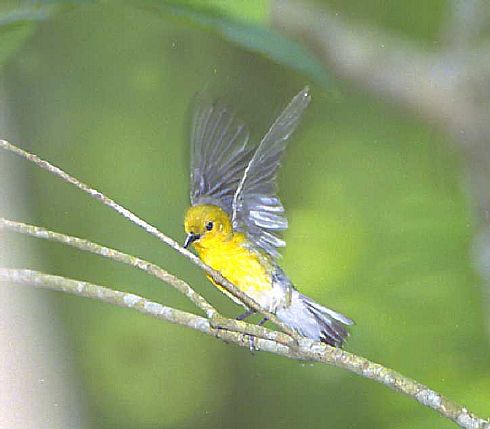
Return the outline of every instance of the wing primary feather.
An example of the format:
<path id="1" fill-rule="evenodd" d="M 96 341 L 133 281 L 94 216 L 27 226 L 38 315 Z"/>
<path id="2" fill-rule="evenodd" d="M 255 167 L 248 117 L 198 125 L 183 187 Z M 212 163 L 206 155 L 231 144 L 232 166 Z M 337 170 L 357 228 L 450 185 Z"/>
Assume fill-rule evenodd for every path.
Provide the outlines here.
<path id="1" fill-rule="evenodd" d="M 287 141 L 297 126 L 300 118 L 310 100 L 308 88 L 305 88 L 297 94 L 274 122 L 255 150 L 248 146 L 249 134 L 248 129 L 244 123 L 236 119 L 235 114 L 221 103 L 199 103 L 196 109 L 192 125 L 191 142 L 191 204 L 207 203 L 219 205 L 232 216 L 234 229 L 246 232 L 252 245 L 260 247 L 274 258 L 279 256 L 278 248 L 286 244 L 277 234 L 287 228 L 287 220 L 284 214 L 284 208 L 277 194 L 276 176 Z"/>
<path id="2" fill-rule="evenodd" d="M 226 172 L 222 175 L 220 177 L 209 191 L 211 194 L 218 191 L 218 190 L 222 185 L 224 183 L 233 184 L 233 194 L 239 182 L 243 168 L 244 163 L 249 159 L 251 152 L 243 153 L 243 156 L 233 161 L 232 162 Z"/>
<path id="3" fill-rule="evenodd" d="M 216 133 L 221 123 L 223 112 L 222 110 L 217 110 L 217 106 L 215 105 L 211 108 L 216 111 L 217 115 L 216 119 L 211 124 L 211 126 L 206 129 L 207 132 L 204 137 L 204 141 L 206 146 L 204 152 L 205 159 L 204 160 L 204 164 L 208 171 L 212 171 L 209 168 L 211 159 L 211 155 L 214 149 L 217 145 L 216 137 Z"/>
<path id="4" fill-rule="evenodd" d="M 246 125 L 237 119 L 232 111 L 219 102 L 210 103 L 198 98 L 192 125 L 191 140 L 191 204 L 205 203 L 218 205 L 231 214 L 233 197 L 244 170 L 248 164 L 252 154 L 248 147 L 249 134 Z"/>
<path id="5" fill-rule="evenodd" d="M 258 146 L 245 169 L 233 197 L 232 210 L 233 227 L 246 233 L 251 242 L 257 245 L 276 258 L 279 254 L 276 248 L 285 246 L 284 240 L 277 236 L 277 232 L 287 229 L 287 219 L 283 216 L 284 210 L 283 206 L 277 195 L 277 183 L 276 178 L 282 155 L 286 147 L 287 141 L 296 128 L 303 113 L 310 101 L 309 89 L 305 86 L 291 101 L 274 122 Z"/>
<path id="6" fill-rule="evenodd" d="M 229 128 L 233 120 L 233 116 L 222 106 L 220 108 L 220 122 L 217 124 L 214 137 L 211 141 L 213 143 L 212 147 L 209 151 L 209 159 L 215 163 L 217 163 L 216 157 L 219 152 L 223 153 L 224 148 L 222 147 L 223 145 L 224 139 L 229 130 Z"/>
<path id="7" fill-rule="evenodd" d="M 246 147 L 248 142 L 249 136 L 248 130 L 245 125 L 246 124 L 240 123 L 237 127 L 234 134 L 233 134 L 229 140 L 228 144 L 225 146 L 223 148 L 220 155 L 220 159 L 221 159 L 226 155 L 227 155 L 233 146 L 233 145 L 242 134 L 243 132 L 244 134 L 243 139 L 243 143 L 241 146 L 241 150 L 245 150 Z"/>
<path id="8" fill-rule="evenodd" d="M 232 157 L 232 147 L 240 138 L 242 135 L 242 144 L 237 148 L 237 152 L 241 151 L 245 151 L 245 149 L 248 143 L 249 135 L 248 131 L 244 123 L 240 123 L 237 127 L 234 134 L 230 137 L 228 142 L 220 151 L 217 156 L 216 163 L 220 166 L 226 159 L 226 157 Z"/>

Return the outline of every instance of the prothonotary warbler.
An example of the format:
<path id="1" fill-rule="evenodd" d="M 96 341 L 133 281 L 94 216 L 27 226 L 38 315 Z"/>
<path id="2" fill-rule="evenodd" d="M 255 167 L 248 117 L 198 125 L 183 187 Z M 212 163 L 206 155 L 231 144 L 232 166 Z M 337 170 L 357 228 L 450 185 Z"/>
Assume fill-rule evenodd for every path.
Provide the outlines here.
<path id="1" fill-rule="evenodd" d="M 344 315 L 323 306 L 298 291 L 278 264 L 279 248 L 286 244 L 278 235 L 288 227 L 284 208 L 277 194 L 276 176 L 287 141 L 297 126 L 300 118 L 311 100 L 307 86 L 297 94 L 275 121 L 258 146 L 250 145 L 247 127 L 226 107 L 218 103 L 211 104 L 201 103 L 196 110 L 193 122 L 191 140 L 191 206 L 185 214 L 186 247 L 192 244 L 202 260 L 220 273 L 265 310 L 276 315 L 279 320 L 303 336 L 341 347 L 348 334 L 346 325 L 352 325 L 353 321 Z M 240 319 L 254 313 L 249 309 Z"/>

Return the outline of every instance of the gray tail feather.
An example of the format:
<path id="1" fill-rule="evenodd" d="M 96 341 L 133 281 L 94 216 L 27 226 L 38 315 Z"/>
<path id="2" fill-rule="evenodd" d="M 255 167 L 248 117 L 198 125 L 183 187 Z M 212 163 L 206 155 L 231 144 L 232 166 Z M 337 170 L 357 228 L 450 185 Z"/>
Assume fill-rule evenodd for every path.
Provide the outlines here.
<path id="1" fill-rule="evenodd" d="M 346 327 L 355 323 L 352 320 L 345 316 L 332 310 L 322 306 L 310 298 L 294 290 L 292 294 L 290 306 L 280 309 L 276 312 L 277 317 L 284 323 L 296 330 L 303 336 L 324 342 L 335 347 L 341 347 L 349 334 Z"/>

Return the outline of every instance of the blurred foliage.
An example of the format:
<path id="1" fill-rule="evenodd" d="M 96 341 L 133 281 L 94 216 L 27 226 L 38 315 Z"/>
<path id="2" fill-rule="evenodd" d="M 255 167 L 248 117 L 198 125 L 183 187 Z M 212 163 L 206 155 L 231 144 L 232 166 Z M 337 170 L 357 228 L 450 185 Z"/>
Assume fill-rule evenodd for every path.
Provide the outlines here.
<path id="1" fill-rule="evenodd" d="M 16 134 L 8 137 L 111 196 L 175 238 L 183 239 L 182 218 L 188 203 L 188 116 L 194 93 L 203 90 L 230 103 L 249 124 L 257 141 L 284 105 L 304 84 L 312 84 L 313 102 L 289 148 L 281 173 L 281 193 L 291 219 L 282 266 L 302 291 L 357 320 L 347 349 L 399 370 L 486 415 L 490 398 L 490 353 L 483 323 L 481 293 L 468 256 L 473 229 L 459 155 L 447 139 L 421 122 L 338 81 L 319 78 L 302 63 L 307 54 L 283 38 L 269 38 L 263 2 L 212 2 L 204 9 L 194 7 L 199 2 L 162 3 L 157 11 L 146 2 L 139 5 L 84 3 L 79 6 L 60 9 L 50 20 L 37 21 L 35 36 L 1 69 Z M 60 313 L 69 333 L 96 428 L 207 428 L 224 427 L 313 428 L 328 427 L 450 428 L 454 425 L 412 401 L 376 384 L 333 368 L 304 364 L 228 346 L 213 339 L 124 310 L 77 298 L 52 294 L 53 310 Z M 219 294 L 194 266 L 101 205 L 54 178 L 16 159 L 11 162 L 29 178 L 31 213 L 21 220 L 89 239 L 150 259 L 189 281 L 229 316 L 242 311 Z M 42 259 L 35 268 L 139 293 L 166 304 L 193 311 L 192 306 L 173 290 L 137 272 L 58 245 L 34 241 Z M 397 1 L 385 8 L 382 2 L 329 2 L 343 14 L 362 13 L 379 25 L 398 26 L 399 16 L 423 16 L 423 25 L 415 18 L 403 24 L 419 37 L 428 37 L 424 29 L 438 25 L 442 7 L 437 1 L 432 7 Z M 365 5 L 377 3 L 382 16 Z"/>
<path id="2" fill-rule="evenodd" d="M 267 15 L 266 1 L 236 2 L 213 1 L 209 2 L 191 2 L 187 1 L 179 2 L 164 2 L 156 0 L 142 3 L 148 8 L 151 4 L 151 9 L 165 12 L 188 20 L 205 28 L 215 31 L 226 39 L 248 50 L 262 54 L 269 58 L 304 74 L 318 83 L 328 88 L 328 80 L 326 71 L 319 61 L 307 50 L 298 43 L 285 37 L 276 31 L 264 25 Z"/>
<path id="3" fill-rule="evenodd" d="M 36 22 L 47 18 L 50 14 L 49 8 L 25 7 L 17 7 L 7 2 L 0 6 L 0 65 L 9 59 L 10 55 L 16 51 L 27 39 L 33 32 L 36 26 Z"/>
<path id="4" fill-rule="evenodd" d="M 347 2 L 340 0 L 312 0 L 321 5 L 327 3 L 331 7 L 338 11 L 344 18 L 348 18 L 360 24 L 366 23 L 389 30 L 390 33 L 407 36 L 420 42 L 429 42 L 437 44 L 439 41 L 441 26 L 445 18 L 449 17 L 451 2 L 444 0 L 432 0 L 429 2 L 422 0 L 417 0 L 409 2 L 395 1 L 382 1 L 376 0 L 354 1 Z"/>

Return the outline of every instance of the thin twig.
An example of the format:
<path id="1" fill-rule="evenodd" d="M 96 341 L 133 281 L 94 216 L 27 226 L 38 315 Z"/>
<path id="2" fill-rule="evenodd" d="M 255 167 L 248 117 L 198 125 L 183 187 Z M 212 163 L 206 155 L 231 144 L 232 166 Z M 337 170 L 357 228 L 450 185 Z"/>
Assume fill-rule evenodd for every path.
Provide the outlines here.
<path id="1" fill-rule="evenodd" d="M 296 340 L 302 338 L 298 333 L 281 322 L 277 318 L 274 314 L 264 310 L 256 302 L 241 291 L 218 272 L 214 270 L 203 262 L 195 255 L 182 247 L 174 240 L 167 236 L 156 228 L 116 202 L 95 189 L 90 187 L 67 173 L 61 169 L 40 158 L 36 155 L 23 150 L 5 140 L 0 140 L 0 148 L 16 154 L 55 175 L 78 188 L 104 204 L 160 240 L 189 259 L 195 264 L 205 271 L 213 280 L 242 302 L 248 307 L 263 315 L 279 327 L 286 333 Z"/>
<path id="2" fill-rule="evenodd" d="M 422 404 L 437 411 L 442 415 L 464 428 L 473 429 L 490 429 L 490 423 L 478 417 L 429 388 L 392 370 L 345 351 L 294 334 L 294 340 L 281 332 L 277 332 L 218 316 L 220 324 L 226 325 L 226 329 L 218 329 L 216 322 L 216 313 L 212 319 L 207 319 L 153 302 L 136 295 L 113 290 L 89 283 L 45 274 L 30 270 L 0 269 L 0 281 L 28 284 L 93 298 L 120 306 L 131 308 L 154 317 L 192 328 L 201 332 L 219 337 L 225 341 L 248 347 L 250 335 L 256 336 L 255 347 L 259 350 L 267 351 L 293 359 L 319 362 L 346 369 L 364 377 L 374 380 L 415 399 Z M 29 160 L 90 194 L 183 254 L 207 271 L 213 279 L 226 285 L 227 281 L 171 239 L 132 213 L 100 193 L 36 156 L 19 149 L 5 141 L 0 140 L 0 147 L 11 151 Z M 94 243 L 75 240 L 71 243 L 77 243 L 76 247 L 99 254 L 99 250 L 92 247 Z M 6 221 L 2 224 L 27 234 L 30 226 Z M 43 238 L 43 234 L 52 232 L 42 229 L 30 229 L 31 235 Z M 66 242 L 75 237 L 64 237 L 59 234 L 54 236 L 57 241 Z M 129 262 L 130 256 L 119 253 L 119 262 Z M 240 299 L 241 292 L 235 294 L 235 288 L 232 284 L 229 291 Z M 258 309 L 261 314 L 268 315 L 268 313 Z M 254 305 L 249 306 L 255 309 Z"/>
<path id="3" fill-rule="evenodd" d="M 281 344 L 274 340 L 257 338 L 254 346 L 259 350 L 266 351 L 292 359 L 322 363 L 345 369 L 366 378 L 373 380 L 414 399 L 423 405 L 432 409 L 466 429 L 490 429 L 490 423 L 424 385 L 404 376 L 398 372 L 338 348 L 331 347 L 325 344 L 304 338 L 299 341 L 297 345 L 289 346 Z M 249 346 L 248 336 L 241 333 L 213 328 L 208 319 L 156 303 L 134 294 L 121 292 L 90 283 L 23 269 L 0 269 L 0 281 L 35 286 L 91 298 L 122 307 L 130 308 L 155 318 L 190 328 L 211 336 L 217 337 L 226 342 L 245 347 Z"/>
<path id="4" fill-rule="evenodd" d="M 286 345 L 292 345 L 294 342 L 289 335 L 274 331 L 261 326 L 256 325 L 241 321 L 225 318 L 203 297 L 192 289 L 187 283 L 169 273 L 162 268 L 154 264 L 144 260 L 98 244 L 87 240 L 51 231 L 44 228 L 0 218 L 0 230 L 4 229 L 38 238 L 54 241 L 69 245 L 81 250 L 90 252 L 139 269 L 171 285 L 187 297 L 199 308 L 203 310 L 213 326 L 216 328 L 230 330 L 258 338 L 268 339 L 273 340 Z"/>
<path id="5" fill-rule="evenodd" d="M 155 277 L 172 286 L 188 298 L 194 304 L 199 308 L 204 311 L 208 318 L 212 318 L 219 314 L 217 311 L 206 299 L 196 292 L 184 281 L 176 277 L 157 265 L 142 259 L 96 243 L 83 239 L 51 231 L 44 228 L 19 222 L 13 221 L 0 217 L 0 230 L 4 229 L 28 235 L 34 237 L 62 243 L 76 248 L 85 251 L 126 264 L 139 269 Z"/>

